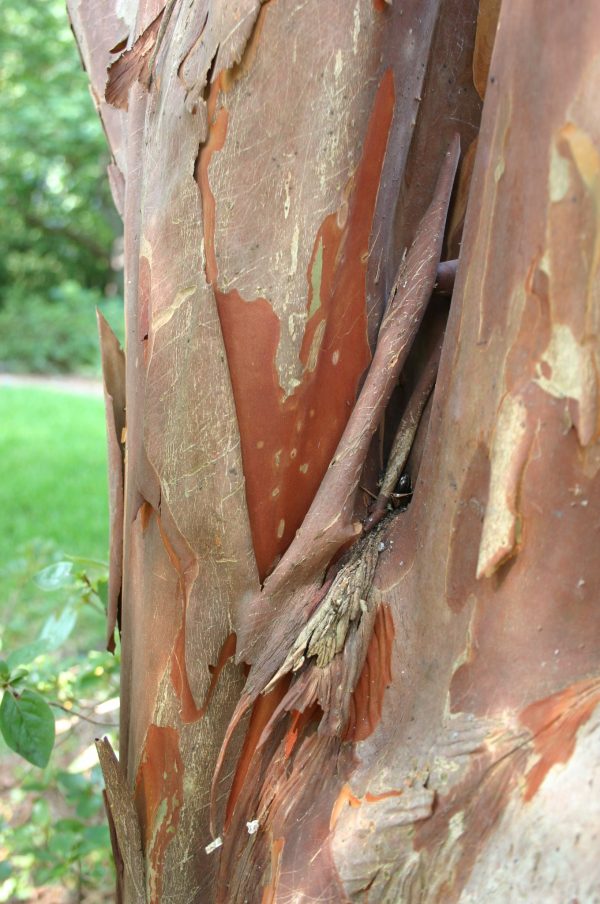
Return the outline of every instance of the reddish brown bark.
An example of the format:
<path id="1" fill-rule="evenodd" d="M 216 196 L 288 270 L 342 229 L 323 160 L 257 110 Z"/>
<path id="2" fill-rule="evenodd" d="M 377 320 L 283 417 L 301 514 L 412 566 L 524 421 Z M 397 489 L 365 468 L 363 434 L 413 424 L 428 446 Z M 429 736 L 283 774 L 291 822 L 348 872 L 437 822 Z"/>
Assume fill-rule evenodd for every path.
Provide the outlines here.
<path id="1" fill-rule="evenodd" d="M 113 474 L 111 598 L 116 615 L 123 520 L 121 764 L 101 745 L 124 901 L 253 902 L 591 900 L 600 881 L 591 832 L 600 815 L 589 786 L 597 779 L 600 623 L 596 603 L 600 459 L 598 393 L 600 127 L 597 106 L 600 12 L 591 0 L 546 11 L 528 0 L 503 0 L 484 0 L 423 0 L 419 3 L 325 0 L 210 0 L 116 4 L 71 0 L 71 17 L 114 157 L 110 180 L 125 224 L 127 337 L 125 493 L 121 504 Z M 408 510 L 387 511 L 386 502 L 401 469 L 409 474 L 415 492 Z M 405 446 L 384 482 L 375 518 L 366 518 L 396 434 Z M 112 467 L 122 467 L 114 412 L 108 404 Z M 123 397 L 109 366 L 106 401 Z M 446 223 L 459 139 L 463 154 Z"/>

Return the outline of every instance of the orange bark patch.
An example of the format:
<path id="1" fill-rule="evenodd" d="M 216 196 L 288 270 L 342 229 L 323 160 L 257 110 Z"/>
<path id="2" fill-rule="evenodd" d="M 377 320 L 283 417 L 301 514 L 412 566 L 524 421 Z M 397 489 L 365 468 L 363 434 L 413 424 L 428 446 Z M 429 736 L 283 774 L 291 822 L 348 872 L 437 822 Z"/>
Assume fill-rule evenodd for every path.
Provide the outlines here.
<path id="1" fill-rule="evenodd" d="M 275 362 L 281 326 L 268 301 L 262 298 L 247 302 L 235 290 L 225 293 L 214 287 L 230 370 L 240 430 L 247 499 L 259 574 L 264 577 L 294 536 L 320 484 L 354 404 L 358 383 L 369 361 L 365 292 L 365 282 L 371 226 L 394 107 L 393 74 L 388 70 L 378 88 L 359 165 L 338 213 L 327 216 L 315 238 L 308 273 L 307 322 L 300 353 L 303 372 L 301 383 L 291 396 L 286 397 L 280 386 Z"/>
<path id="2" fill-rule="evenodd" d="M 346 805 L 356 808 L 361 806 L 362 801 L 352 793 L 350 786 L 346 783 L 342 787 L 331 812 L 329 825 L 330 831 L 334 829 L 338 819 Z"/>
<path id="3" fill-rule="evenodd" d="M 534 797 L 550 769 L 557 763 L 565 763 L 570 759 L 575 747 L 577 731 L 589 719 L 600 700 L 600 682 L 596 679 L 577 683 L 549 697 L 532 704 L 521 713 L 521 722 L 534 733 L 533 743 L 539 759 L 526 775 L 526 788 L 524 798 L 527 802 Z"/>
<path id="4" fill-rule="evenodd" d="M 281 866 L 281 856 L 285 842 L 284 838 L 279 838 L 271 842 L 271 876 L 269 884 L 264 887 L 261 904 L 274 904 L 276 897 L 277 887 L 279 883 L 279 879 Z"/>
<path id="5" fill-rule="evenodd" d="M 372 794 L 367 791 L 364 797 L 364 801 L 368 803 L 375 803 L 390 798 L 399 797 L 403 794 L 403 790 L 389 790 L 391 791 L 384 792 L 380 794 Z"/>
<path id="6" fill-rule="evenodd" d="M 216 258 L 214 237 L 215 229 L 215 199 L 210 186 L 208 171 L 212 156 L 216 152 L 222 150 L 226 138 L 228 119 L 228 112 L 226 108 L 216 109 L 219 95 L 222 88 L 223 76 L 220 72 L 218 77 L 214 80 L 211 86 L 207 103 L 208 135 L 207 139 L 202 146 L 198 156 L 196 178 L 201 194 L 203 212 L 205 265 L 207 281 L 213 284 L 217 280 L 218 270 Z"/>
<path id="7" fill-rule="evenodd" d="M 153 513 L 152 505 L 146 501 L 142 503 L 140 508 L 139 515 L 142 531 L 145 532 L 150 522 L 151 517 Z"/>
<path id="8" fill-rule="evenodd" d="M 284 758 L 289 758 L 299 737 L 305 728 L 313 721 L 318 722 L 322 714 L 321 710 L 316 702 L 302 712 L 293 709 L 291 716 L 291 722 L 284 740 Z"/>
<path id="9" fill-rule="evenodd" d="M 400 797 L 404 791 L 394 789 L 378 794 L 373 794 L 367 791 L 364 796 L 360 798 L 353 794 L 349 784 L 347 782 L 343 786 L 335 802 L 331 813 L 329 826 L 330 831 L 334 829 L 339 817 L 347 804 L 355 809 L 365 804 L 374 803 L 391 798 Z"/>
<path id="10" fill-rule="evenodd" d="M 479 5 L 477 23 L 477 27 L 473 59 L 473 82 L 482 101 L 485 94 L 500 10 L 500 0 L 483 0 Z"/>
<path id="11" fill-rule="evenodd" d="M 349 721 L 345 740 L 354 742 L 366 739 L 373 732 L 381 717 L 385 690 L 392 682 L 391 663 L 393 641 L 395 633 L 391 609 L 387 604 L 383 604 L 378 609 L 366 659 L 351 700 Z"/>
<path id="12" fill-rule="evenodd" d="M 147 733 L 136 778 L 134 795 L 139 816 L 144 847 L 150 872 L 151 902 L 159 901 L 161 897 L 161 884 L 162 866 L 166 849 L 175 832 L 179 819 L 180 808 L 183 802 L 183 780 L 184 768 L 179 749 L 179 739 L 177 731 L 169 727 L 160 727 L 150 723 Z"/>
<path id="13" fill-rule="evenodd" d="M 254 704 L 244 742 L 237 765 L 227 804 L 225 818 L 225 832 L 229 826 L 237 800 L 240 794 L 254 754 L 260 738 L 273 713 L 287 692 L 289 685 L 289 676 L 285 676 L 270 693 L 259 696 Z"/>

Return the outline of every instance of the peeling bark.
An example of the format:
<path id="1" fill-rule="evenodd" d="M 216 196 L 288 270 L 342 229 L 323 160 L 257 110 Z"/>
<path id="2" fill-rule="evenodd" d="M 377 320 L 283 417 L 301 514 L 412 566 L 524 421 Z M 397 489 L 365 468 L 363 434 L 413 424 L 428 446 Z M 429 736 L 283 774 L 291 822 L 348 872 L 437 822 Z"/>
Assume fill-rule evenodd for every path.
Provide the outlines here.
<path id="1" fill-rule="evenodd" d="M 102 364 L 108 451 L 110 540 L 109 563 L 109 578 L 107 612 L 107 647 L 112 653 L 115 648 L 114 634 L 118 622 L 120 626 L 120 603 L 123 568 L 124 487 L 124 447 L 126 436 L 125 359 L 122 349 L 108 323 L 101 313 L 97 313 Z"/>
<path id="2" fill-rule="evenodd" d="M 591 0 L 547 12 L 528 0 L 426 0 L 412 4 L 365 0 L 120 1 L 70 0 L 70 16 L 114 157 L 108 172 L 125 228 L 127 343 L 124 391 L 118 348 L 101 322 L 111 473 L 110 638 L 121 593 L 122 692 L 120 761 L 100 742 L 123 901 L 253 902 L 593 900 L 600 878 L 592 841 L 597 808 L 586 784 L 596 782 L 600 624 L 595 603 L 600 463 L 598 384 L 600 128 L 595 94 L 600 72 L 600 12 Z M 401 477 L 414 491 L 408 508 L 389 505 Z M 121 455 L 126 391 L 126 459 Z"/>

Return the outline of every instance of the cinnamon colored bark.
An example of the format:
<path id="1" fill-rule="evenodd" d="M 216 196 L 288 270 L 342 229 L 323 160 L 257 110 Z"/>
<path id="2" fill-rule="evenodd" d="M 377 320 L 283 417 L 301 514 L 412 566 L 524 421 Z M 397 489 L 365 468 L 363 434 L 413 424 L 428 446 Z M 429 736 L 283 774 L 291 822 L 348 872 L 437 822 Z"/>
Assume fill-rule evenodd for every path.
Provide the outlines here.
<path id="1" fill-rule="evenodd" d="M 130 0 L 68 0 L 71 19 L 112 152 L 110 183 L 124 221 L 126 269 L 126 400 L 115 376 L 119 350 L 102 326 L 111 464 L 111 633 L 121 592 L 122 705 L 119 759 L 100 742 L 122 900 L 156 902 L 365 902 L 593 901 L 600 879 L 594 839 L 597 826 L 600 616 L 596 602 L 600 524 L 598 376 L 600 205 L 600 7 L 591 0 L 544 9 L 532 0 L 421 0 L 417 3 L 379 0 Z M 401 470 L 410 475 L 415 494 L 407 511 L 387 511 L 386 501 Z M 123 498 L 120 441 L 127 435 Z"/>

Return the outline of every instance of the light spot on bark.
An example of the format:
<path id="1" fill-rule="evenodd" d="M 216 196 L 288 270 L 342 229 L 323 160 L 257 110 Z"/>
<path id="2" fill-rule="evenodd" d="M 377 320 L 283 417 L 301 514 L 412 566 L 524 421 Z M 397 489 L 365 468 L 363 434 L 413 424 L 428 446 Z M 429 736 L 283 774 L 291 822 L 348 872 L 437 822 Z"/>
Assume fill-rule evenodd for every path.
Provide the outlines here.
<path id="1" fill-rule="evenodd" d="M 598 392 L 593 352 L 592 348 L 579 343 L 568 325 L 558 323 L 554 325 L 549 343 L 536 367 L 536 381 L 543 390 L 556 398 L 571 399 L 577 403 L 577 411 L 573 413 L 573 420 L 581 446 L 587 446 L 593 438 L 596 430 Z"/>
<path id="2" fill-rule="evenodd" d="M 335 63 L 334 68 L 334 75 L 336 82 L 341 74 L 342 70 L 342 53 L 339 48 L 336 53 Z"/>
<path id="3" fill-rule="evenodd" d="M 291 247 L 291 260 L 289 272 L 289 275 L 292 276 L 296 273 L 298 264 L 299 233 L 299 226 L 296 221 L 292 238 Z"/>
<path id="4" fill-rule="evenodd" d="M 308 316 L 309 320 L 321 307 L 321 287 L 323 259 L 323 240 L 321 235 L 311 271 L 311 285 L 312 291 L 311 302 Z"/>
<path id="5" fill-rule="evenodd" d="M 547 248 L 543 255 L 539 261 L 539 269 L 549 277 L 551 277 L 551 273 L 550 256 Z"/>
<path id="6" fill-rule="evenodd" d="M 520 482 L 530 443 L 525 441 L 527 434 L 527 415 L 523 399 L 509 394 L 502 401 L 497 418 L 490 452 L 491 470 L 488 503 L 485 512 L 476 573 L 477 579 L 491 576 L 500 564 L 511 555 L 518 540 L 520 525 L 517 507 Z"/>
<path id="7" fill-rule="evenodd" d="M 569 190 L 570 180 L 569 165 L 567 160 L 558 151 L 555 145 L 553 145 L 551 151 L 549 178 L 549 193 L 551 202 L 556 203 L 561 201 L 566 195 Z"/>
<path id="8" fill-rule="evenodd" d="M 354 17 L 353 40 L 353 51 L 356 56 L 358 49 L 358 41 L 360 33 L 361 26 L 360 15 L 360 2 L 357 3 L 354 9 Z"/>
<path id="9" fill-rule="evenodd" d="M 559 134 L 568 144 L 573 160 L 592 202 L 595 216 L 595 229 L 593 241 L 593 252 L 592 259 L 589 263 L 588 298 L 591 299 L 593 282 L 596 276 L 600 262 L 600 154 L 595 144 L 587 133 L 576 125 L 569 122 L 564 125 Z"/>
<path id="10" fill-rule="evenodd" d="M 277 535 L 278 539 L 282 539 L 285 529 L 285 520 L 281 519 L 279 522 L 277 530 Z"/>
<path id="11" fill-rule="evenodd" d="M 340 356 L 340 354 L 339 350 L 335 350 L 332 355 L 332 363 L 334 366 L 338 364 Z"/>
<path id="12" fill-rule="evenodd" d="M 222 838 L 220 837 L 215 838 L 212 842 L 205 846 L 205 854 L 209 854 L 213 852 L 222 846 L 223 842 Z"/>
<path id="13" fill-rule="evenodd" d="M 299 471 L 304 474 L 306 474 L 308 471 L 309 466 L 308 463 L 304 463 L 299 467 Z"/>
<path id="14" fill-rule="evenodd" d="M 316 329 L 313 338 L 310 349 L 306 367 L 307 371 L 312 372 L 316 367 L 317 362 L 326 327 L 326 320 L 321 320 Z"/>
<path id="15" fill-rule="evenodd" d="M 196 286 L 191 286 L 177 292 L 175 298 L 172 303 L 158 313 L 152 324 L 153 328 L 155 332 L 167 324 L 179 309 L 191 296 L 195 294 L 196 290 Z"/>
<path id="16" fill-rule="evenodd" d="M 591 192 L 597 189 L 600 175 L 600 155 L 596 147 L 588 134 L 573 123 L 568 123 L 560 130 L 560 135 L 569 145 L 574 160 L 581 177 L 587 189 Z"/>

